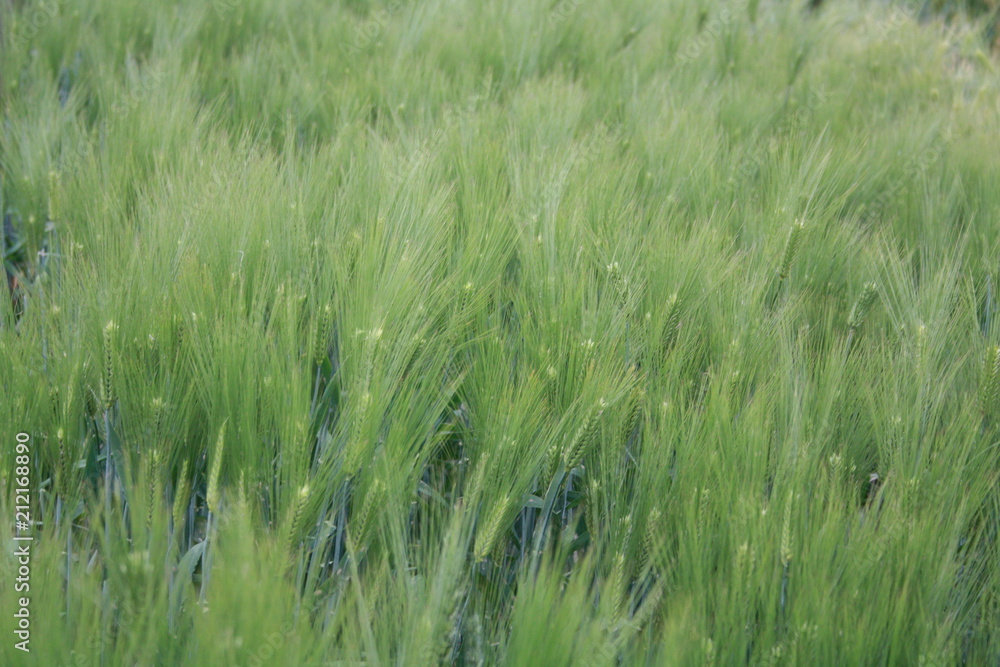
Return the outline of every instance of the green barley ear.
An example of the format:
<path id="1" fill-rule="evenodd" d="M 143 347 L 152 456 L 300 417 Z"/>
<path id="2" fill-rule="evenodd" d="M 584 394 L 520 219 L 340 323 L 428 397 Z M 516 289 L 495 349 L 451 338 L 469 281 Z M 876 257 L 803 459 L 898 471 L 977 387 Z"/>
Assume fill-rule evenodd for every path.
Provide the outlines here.
<path id="1" fill-rule="evenodd" d="M 333 314 L 331 304 L 326 304 L 320 317 L 317 334 L 316 342 L 313 354 L 315 364 L 322 364 L 326 358 L 329 342 L 330 331 L 332 326 Z"/>
<path id="2" fill-rule="evenodd" d="M 643 415 L 643 405 L 646 394 L 644 388 L 641 383 L 636 383 L 631 392 L 628 399 L 628 409 L 627 416 L 623 425 L 621 439 L 623 443 L 627 443 L 638 428 Z"/>
<path id="3" fill-rule="evenodd" d="M 462 290 L 458 308 L 456 312 L 457 322 L 460 327 L 465 327 L 471 322 L 469 305 L 471 296 L 475 285 L 470 281 L 465 284 Z"/>
<path id="4" fill-rule="evenodd" d="M 546 464 L 545 468 L 546 474 L 546 479 L 550 479 L 555 475 L 561 457 L 562 449 L 558 441 L 550 445 L 546 453 Z"/>
<path id="5" fill-rule="evenodd" d="M 62 486 L 66 484 L 68 477 L 68 470 L 65 443 L 65 435 L 63 427 L 59 427 L 56 434 L 58 446 L 57 477 L 56 483 L 60 492 L 65 493 L 66 489 Z"/>
<path id="6" fill-rule="evenodd" d="M 506 514 L 511 502 L 509 494 L 505 494 L 493 507 L 488 520 L 484 523 L 482 531 L 477 536 L 474 548 L 474 556 L 476 563 L 484 560 L 493 550 L 504 526 Z"/>
<path id="7" fill-rule="evenodd" d="M 308 483 L 300 488 L 290 509 L 290 513 L 288 519 L 288 530 L 286 542 L 286 548 L 289 553 L 294 550 L 298 536 L 301 530 L 305 514 L 305 508 L 309 499 L 310 488 Z"/>
<path id="8" fill-rule="evenodd" d="M 104 364 L 102 382 L 102 405 L 105 410 L 110 410 L 116 399 L 113 382 L 114 376 L 113 343 L 113 336 L 116 326 L 113 321 L 109 321 L 104 328 L 102 343 L 103 341 Z"/>
<path id="9" fill-rule="evenodd" d="M 804 229 L 804 223 L 800 220 L 796 220 L 791 229 L 788 237 L 779 273 L 779 278 L 782 282 L 788 277 L 792 264 L 800 246 Z"/>
<path id="10" fill-rule="evenodd" d="M 179 350 L 183 344 L 186 331 L 185 323 L 183 317 L 179 314 L 175 313 L 172 318 L 172 322 L 174 327 L 174 333 L 175 349 Z"/>
<path id="11" fill-rule="evenodd" d="M 680 323 L 681 304 L 678 298 L 678 294 L 676 292 L 672 294 L 667 303 L 667 316 L 661 333 L 660 346 L 660 358 L 661 364 L 665 359 L 667 354 L 673 346 L 677 339 L 679 333 Z"/>
<path id="12" fill-rule="evenodd" d="M 172 512 L 172 517 L 174 530 L 174 534 L 177 535 L 183 530 L 183 523 L 185 519 L 187 507 L 190 497 L 189 463 L 186 459 L 182 466 L 175 491 Z"/>
<path id="13" fill-rule="evenodd" d="M 591 444 L 596 440 L 600 424 L 600 420 L 607 405 L 606 401 L 601 397 L 588 411 L 573 437 L 564 450 L 564 458 L 567 470 L 571 470 L 581 463 Z"/>
<path id="14" fill-rule="evenodd" d="M 642 554 L 640 560 L 640 565 L 644 566 L 652 561 L 661 545 L 664 541 L 663 514 L 659 508 L 654 507 L 649 513 L 646 524 L 646 529 L 643 535 L 642 546 Z"/>
<path id="15" fill-rule="evenodd" d="M 609 593 L 612 597 L 612 618 L 617 619 L 621 617 L 621 613 L 626 593 L 627 582 L 626 579 L 626 560 L 624 552 L 618 552 L 613 562 L 608 585 Z"/>
<path id="16" fill-rule="evenodd" d="M 372 528 L 373 518 L 378 508 L 383 508 L 387 489 L 385 482 L 380 479 L 376 479 L 368 491 L 355 521 L 358 548 L 363 549 L 367 542 Z"/>
<path id="17" fill-rule="evenodd" d="M 848 326 L 851 331 L 859 329 L 864 322 L 877 296 L 877 285 L 873 282 L 868 282 L 863 287 L 861 293 L 853 306 L 848 319 Z"/>
<path id="18" fill-rule="evenodd" d="M 51 418 L 58 421 L 60 413 L 60 392 L 58 386 L 52 386 L 49 391 L 49 396 L 51 411 Z"/>
<path id="19" fill-rule="evenodd" d="M 984 361 L 982 388 L 980 398 L 981 408 L 985 416 L 989 416 L 995 413 L 1000 399 L 1000 346 L 991 346 L 987 351 Z"/>
<path id="20" fill-rule="evenodd" d="M 226 426 L 227 421 L 224 421 L 220 429 L 215 447 L 213 451 L 206 496 L 207 505 L 210 512 L 217 512 L 220 499 L 219 487 L 218 483 L 221 470 L 221 464 L 223 456 Z"/>
<path id="21" fill-rule="evenodd" d="M 614 292 L 618 302 L 619 307 L 626 307 L 628 300 L 629 284 L 627 279 L 623 273 L 618 262 L 615 261 L 606 266 L 610 284 Z"/>
<path id="22" fill-rule="evenodd" d="M 790 525 L 793 497 L 790 492 L 788 502 L 786 506 L 783 521 L 780 546 L 780 557 L 783 566 L 787 566 L 790 562 L 793 556 L 792 547 L 792 539 Z"/>
<path id="23" fill-rule="evenodd" d="M 147 534 L 151 532 L 154 512 L 154 505 L 162 494 L 160 470 L 160 456 L 159 449 L 153 448 L 147 467 L 147 505 L 146 528 Z"/>
<path id="24" fill-rule="evenodd" d="M 710 493 L 707 487 L 701 490 L 698 508 L 698 520 L 696 528 L 696 534 L 699 542 L 704 534 L 704 529 L 709 513 L 709 505 Z M 697 496 L 697 488 L 696 493 Z"/>
<path id="25" fill-rule="evenodd" d="M 156 397 L 151 401 L 151 405 L 153 414 L 153 432 L 154 442 L 158 439 L 161 432 L 162 425 L 165 408 L 165 403 L 162 398 Z"/>
<path id="26" fill-rule="evenodd" d="M 642 628 L 652 617 L 662 600 L 664 592 L 664 586 L 662 581 L 656 583 L 646 597 L 640 604 L 631 618 L 630 623 L 633 627 Z"/>
<path id="27" fill-rule="evenodd" d="M 359 397 L 357 410 L 350 427 L 349 437 L 345 446 L 343 455 L 344 459 L 344 470 L 350 475 L 354 475 L 363 463 L 362 458 L 368 443 L 360 437 L 371 403 L 371 394 L 366 389 Z"/>
<path id="28" fill-rule="evenodd" d="M 85 390 L 84 395 L 85 409 L 86 413 L 89 417 L 93 418 L 97 415 L 101 402 L 95 390 L 88 384 Z"/>
<path id="29" fill-rule="evenodd" d="M 473 503 L 482 496 L 487 465 L 489 458 L 489 452 L 483 452 L 479 460 L 470 482 L 468 484 L 466 495 L 473 499 Z"/>

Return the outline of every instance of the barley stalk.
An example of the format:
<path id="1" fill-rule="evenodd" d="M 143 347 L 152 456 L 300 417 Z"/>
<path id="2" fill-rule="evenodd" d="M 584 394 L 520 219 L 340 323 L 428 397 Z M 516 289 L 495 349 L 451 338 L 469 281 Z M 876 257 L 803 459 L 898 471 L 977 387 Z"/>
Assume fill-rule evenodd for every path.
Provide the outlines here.
<path id="1" fill-rule="evenodd" d="M 310 488 L 309 484 L 304 484 L 298 491 L 294 500 L 290 508 L 290 512 L 287 521 L 288 531 L 286 541 L 286 550 L 290 553 L 294 550 L 297 539 L 302 527 L 306 508 L 310 494 Z"/>
<path id="2" fill-rule="evenodd" d="M 219 483 L 225 441 L 226 419 L 220 428 L 215 447 L 212 456 L 212 461 L 209 474 L 206 497 L 207 506 L 210 512 L 217 512 L 220 500 Z"/>
<path id="3" fill-rule="evenodd" d="M 641 567 L 651 562 L 655 555 L 657 550 L 663 543 L 665 536 L 663 525 L 664 516 L 659 508 L 655 507 L 649 513 L 647 518 L 646 529 L 643 535 L 642 548 L 642 554 L 640 562 Z"/>
<path id="4" fill-rule="evenodd" d="M 782 528 L 780 547 L 780 557 L 783 566 L 787 566 L 793 558 L 791 527 L 791 514 L 793 502 L 793 497 L 791 492 L 785 509 Z"/>
<path id="5" fill-rule="evenodd" d="M 873 282 L 868 282 L 863 287 L 859 296 L 852 307 L 848 320 L 849 329 L 852 331 L 859 329 L 863 324 L 877 296 L 877 285 Z"/>
<path id="6" fill-rule="evenodd" d="M 625 598 L 626 588 L 626 561 L 624 552 L 618 552 L 615 557 L 612 566 L 609 584 L 610 594 L 612 597 L 612 617 L 617 619 L 621 617 L 622 607 Z"/>
<path id="7" fill-rule="evenodd" d="M 385 482 L 381 479 L 375 479 L 368 491 L 362 504 L 361 510 L 358 514 L 355 522 L 358 538 L 357 543 L 359 547 L 363 549 L 368 540 L 372 524 L 372 519 L 377 508 L 382 506 L 384 502 L 387 488 Z"/>
<path id="8" fill-rule="evenodd" d="M 800 220 L 796 220 L 789 233 L 779 271 L 779 279 L 782 281 L 786 280 L 790 273 L 791 267 L 800 246 L 804 230 L 804 222 Z"/>
<path id="9" fill-rule="evenodd" d="M 116 399 L 114 388 L 113 336 L 116 326 L 113 321 L 109 321 L 104 328 L 102 340 L 104 359 L 103 372 L 101 389 L 102 391 L 102 405 L 105 410 L 110 410 Z"/>
<path id="10" fill-rule="evenodd" d="M 151 453 L 147 467 L 146 477 L 147 485 L 147 495 L 146 499 L 147 505 L 146 528 L 147 534 L 151 532 L 154 512 L 154 506 L 157 500 L 160 496 L 161 490 L 160 476 L 159 472 L 161 463 L 159 449 L 154 448 Z"/>
<path id="11" fill-rule="evenodd" d="M 589 409 L 580 425 L 564 449 L 564 458 L 567 470 L 571 470 L 579 465 L 592 444 L 596 440 L 601 418 L 607 405 L 606 401 L 602 398 Z"/>
<path id="12" fill-rule="evenodd" d="M 332 325 L 333 315 L 332 307 L 329 303 L 324 306 L 318 325 L 317 336 L 313 353 L 313 360 L 318 365 L 323 363 L 327 356 L 327 352 L 329 344 L 329 338 Z"/>
<path id="13" fill-rule="evenodd" d="M 681 306 L 677 293 L 675 291 L 668 300 L 667 305 L 667 315 L 661 332 L 659 354 L 659 363 L 661 364 L 665 362 L 668 353 L 675 343 L 679 334 Z"/>
<path id="14" fill-rule="evenodd" d="M 507 511 L 511 501 L 510 496 L 506 493 L 492 508 L 488 521 L 484 524 L 482 532 L 477 537 L 474 552 L 475 561 L 480 561 L 486 558 L 493 550 L 504 524 Z"/>

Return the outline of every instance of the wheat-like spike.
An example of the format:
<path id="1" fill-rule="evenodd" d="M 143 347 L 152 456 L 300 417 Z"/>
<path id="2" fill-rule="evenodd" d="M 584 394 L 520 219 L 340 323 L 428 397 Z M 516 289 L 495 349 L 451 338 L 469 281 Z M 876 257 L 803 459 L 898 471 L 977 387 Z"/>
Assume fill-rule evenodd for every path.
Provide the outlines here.
<path id="1" fill-rule="evenodd" d="M 737 547 L 735 559 L 735 565 L 736 581 L 746 581 L 744 573 L 747 566 L 749 550 L 749 543 L 745 541 Z"/>
<path id="2" fill-rule="evenodd" d="M 313 359 L 316 364 L 322 364 L 326 358 L 329 342 L 330 331 L 332 326 L 333 314 L 332 306 L 329 303 L 324 306 L 318 325 L 316 342 L 313 354 Z"/>
<path id="3" fill-rule="evenodd" d="M 353 475 L 361 465 L 362 453 L 367 443 L 361 437 L 361 431 L 366 418 L 370 401 L 370 395 L 367 391 L 362 394 L 357 412 L 351 425 L 350 435 L 344 450 L 344 467 L 348 474 Z"/>
<path id="4" fill-rule="evenodd" d="M 88 384 L 84 393 L 85 410 L 88 416 L 92 418 L 96 416 L 101 402 L 96 392 L 91 385 Z"/>
<path id="5" fill-rule="evenodd" d="M 360 513 L 358 515 L 356 521 L 358 539 L 357 544 L 359 548 L 363 548 L 367 541 L 371 526 L 371 520 L 377 506 L 382 505 L 383 498 L 385 494 L 386 488 L 385 481 L 376 478 L 373 482 L 363 502 Z"/>
<path id="6" fill-rule="evenodd" d="M 668 300 L 667 305 L 667 316 L 661 333 L 660 348 L 660 362 L 665 361 L 667 354 L 673 346 L 677 339 L 680 327 L 681 303 L 677 294 L 675 291 Z"/>
<path id="7" fill-rule="evenodd" d="M 558 442 L 556 442 L 549 446 L 546 453 L 546 463 L 545 467 L 546 479 L 550 479 L 555 475 L 563 451 Z"/>
<path id="8" fill-rule="evenodd" d="M 607 405 L 606 401 L 602 397 L 588 412 L 564 451 L 564 458 L 567 470 L 571 470 L 581 463 L 589 447 L 596 438 L 599 426 L 599 421 Z"/>
<path id="9" fill-rule="evenodd" d="M 294 549 L 296 541 L 301 530 L 305 512 L 305 508 L 309 500 L 310 488 L 308 482 L 300 488 L 290 509 L 290 515 L 288 521 L 288 530 L 286 546 L 289 553 Z"/>
<path id="10" fill-rule="evenodd" d="M 220 428 L 215 447 L 213 451 L 212 462 L 210 469 L 206 497 L 206 501 L 210 512 L 217 512 L 220 499 L 219 486 L 219 479 L 224 448 L 226 427 L 227 421 L 224 421 Z"/>
<path id="11" fill-rule="evenodd" d="M 452 611 L 449 617 L 446 631 L 439 634 L 439 639 L 432 653 L 428 656 L 430 660 L 422 664 L 455 664 L 457 658 L 453 649 L 462 637 L 460 626 L 463 609 L 462 600 L 465 592 L 459 589 L 454 592 L 453 598 Z"/>
<path id="12" fill-rule="evenodd" d="M 468 495 L 474 498 L 482 497 L 483 487 L 489 454 L 488 452 L 483 452 L 479 459 L 478 464 L 468 487 Z"/>
<path id="13" fill-rule="evenodd" d="M 804 222 L 800 220 L 796 220 L 793 224 L 788 237 L 779 273 L 779 279 L 783 281 L 787 278 L 790 272 L 791 266 L 798 251 L 801 242 L 804 229 Z"/>
<path id="14" fill-rule="evenodd" d="M 184 341 L 186 330 L 185 323 L 183 317 L 176 313 L 173 317 L 173 321 L 175 328 L 174 337 L 176 350 L 182 347 Z"/>
<path id="15" fill-rule="evenodd" d="M 626 561 L 624 552 L 618 552 L 612 565 L 609 584 L 610 593 L 612 597 L 612 617 L 616 619 L 620 618 L 626 591 Z"/>
<path id="16" fill-rule="evenodd" d="M 154 442 L 159 438 L 161 431 L 165 406 L 164 400 L 160 397 L 157 397 L 152 400 L 151 404 L 153 412 L 153 432 Z"/>
<path id="17" fill-rule="evenodd" d="M 461 295 L 456 313 L 459 327 L 464 327 L 468 325 L 471 319 L 469 315 L 469 304 L 472 291 L 474 286 L 472 282 L 467 282 L 462 289 Z"/>
<path id="18" fill-rule="evenodd" d="M 663 526 L 662 528 L 663 515 L 659 508 L 654 507 L 648 514 L 646 529 L 643 535 L 642 548 L 642 554 L 639 565 L 643 566 L 650 562 L 656 554 L 656 551 L 663 542 Z"/>
<path id="19" fill-rule="evenodd" d="M 58 385 L 53 385 L 49 391 L 49 395 L 51 411 L 52 420 L 58 420 L 61 411 L 60 408 L 60 391 Z"/>
<path id="20" fill-rule="evenodd" d="M 630 393 L 629 402 L 628 414 L 623 426 L 621 437 L 622 443 L 627 443 L 638 426 L 643 414 L 643 404 L 645 396 L 645 389 L 641 384 L 637 383 Z"/>
<path id="21" fill-rule="evenodd" d="M 631 622 L 634 627 L 641 628 L 651 617 L 656 608 L 659 604 L 663 595 L 663 587 L 662 582 L 657 582 L 653 588 L 648 594 L 632 617 Z"/>
<path id="22" fill-rule="evenodd" d="M 704 533 L 704 528 L 709 511 L 709 498 L 710 494 L 708 488 L 703 488 L 701 491 L 698 507 L 697 536 L 700 541 Z"/>
<path id="23" fill-rule="evenodd" d="M 848 325 L 851 330 L 856 330 L 860 328 L 864 322 L 877 296 L 877 285 L 873 282 L 869 282 L 864 285 L 860 294 L 853 306 L 848 319 Z"/>
<path id="24" fill-rule="evenodd" d="M 158 448 L 153 448 L 147 467 L 147 505 L 146 528 L 147 534 L 149 534 L 152 526 L 154 510 L 154 505 L 159 497 L 160 491 L 160 456 Z"/>
<path id="25" fill-rule="evenodd" d="M 57 480 L 57 484 L 61 492 L 65 492 L 63 486 L 66 482 L 68 476 L 64 429 L 60 426 L 57 430 L 56 437 L 58 445 Z"/>
<path id="26" fill-rule="evenodd" d="M 780 556 L 783 565 L 789 565 L 793 555 L 792 546 L 793 548 L 790 521 L 791 523 L 791 513 L 793 500 L 793 496 L 790 492 L 788 502 L 786 506 L 783 521 L 780 548 Z"/>
<path id="27" fill-rule="evenodd" d="M 102 340 L 103 344 L 104 362 L 102 381 L 102 402 L 104 410 L 110 410 L 116 399 L 113 380 L 114 376 L 113 343 L 113 336 L 116 326 L 113 321 L 109 321 L 104 328 Z"/>
<path id="28" fill-rule="evenodd" d="M 189 462 L 185 460 L 182 465 L 181 471 L 178 480 L 178 484 L 175 490 L 172 512 L 172 516 L 175 536 L 183 530 L 183 523 L 186 515 L 186 511 L 190 496 Z"/>
<path id="29" fill-rule="evenodd" d="M 981 405 L 984 414 L 989 415 L 995 413 L 1000 397 L 1000 346 L 991 346 L 987 351 L 984 366 L 984 379 L 982 384 Z"/>
<path id="30" fill-rule="evenodd" d="M 609 277 L 609 280 L 615 292 L 618 302 L 619 307 L 624 308 L 628 302 L 628 295 L 629 287 L 628 280 L 624 275 L 617 260 L 606 266 Z"/>
<path id="31" fill-rule="evenodd" d="M 486 558 L 492 551 L 504 525 L 506 514 L 510 504 L 510 494 L 505 494 L 494 506 L 490 514 L 488 521 L 484 524 L 482 532 L 477 537 L 474 549 L 474 557 L 477 562 Z"/>

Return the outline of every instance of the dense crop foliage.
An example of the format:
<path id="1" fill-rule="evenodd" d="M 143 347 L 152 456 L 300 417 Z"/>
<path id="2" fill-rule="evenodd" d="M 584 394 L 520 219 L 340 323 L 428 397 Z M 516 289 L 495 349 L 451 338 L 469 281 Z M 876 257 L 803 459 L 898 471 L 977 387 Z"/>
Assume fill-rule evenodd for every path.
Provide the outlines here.
<path id="1" fill-rule="evenodd" d="M 13 541 L 0 558 L 2 665 L 641 664 L 996 664 L 1000 657 L 1000 321 L 1000 78 L 979 24 L 924 20 L 910 7 L 829 0 L 813 12 L 789 3 L 645 0 L 429 2 L 2 0 L 0 191 L 8 288 L 0 307 L 0 517 L 14 519 L 14 434 L 32 435 L 32 653 L 14 650 Z"/>

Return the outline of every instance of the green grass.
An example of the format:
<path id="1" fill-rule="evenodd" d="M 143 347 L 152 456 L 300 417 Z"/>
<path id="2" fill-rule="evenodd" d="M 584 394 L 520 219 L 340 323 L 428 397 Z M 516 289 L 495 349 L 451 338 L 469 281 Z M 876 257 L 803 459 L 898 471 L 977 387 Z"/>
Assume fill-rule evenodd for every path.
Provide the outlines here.
<path id="1" fill-rule="evenodd" d="M 624 664 L 983 665 L 1000 661 L 1000 295 L 1000 79 L 983 30 L 989 18 L 919 21 L 911 6 L 830 0 L 814 13 L 793 2 L 524 1 L 324 2 L 316 0 L 0 2 L 4 48 L 0 73 L 0 206 L 17 238 L 5 237 L 5 267 L 18 281 L 13 307 L 0 307 L 0 513 L 13 536 L 16 433 L 31 434 L 31 654 L 15 650 L 15 542 L 6 539 L 0 563 L 1 665 L 620 665 Z"/>

